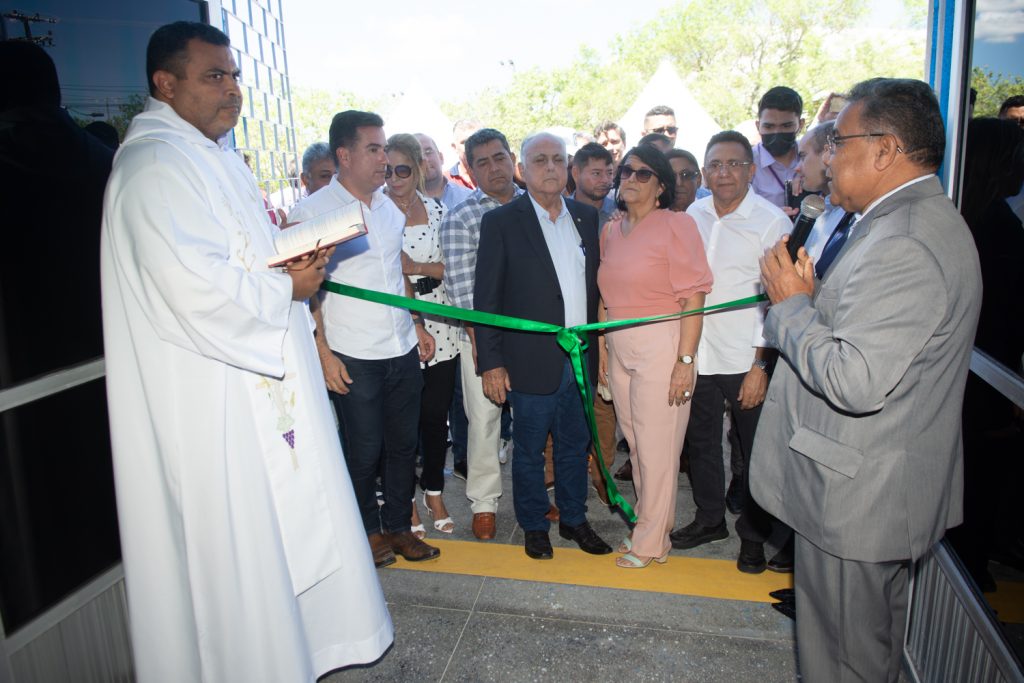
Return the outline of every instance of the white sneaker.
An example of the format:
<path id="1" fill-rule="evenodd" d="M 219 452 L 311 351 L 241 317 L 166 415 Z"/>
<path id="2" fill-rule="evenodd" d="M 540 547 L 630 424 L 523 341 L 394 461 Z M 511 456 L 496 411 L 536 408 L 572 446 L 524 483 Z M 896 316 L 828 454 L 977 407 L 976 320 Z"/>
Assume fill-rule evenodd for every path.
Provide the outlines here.
<path id="1" fill-rule="evenodd" d="M 499 463 L 502 464 L 507 464 L 509 453 L 512 447 L 512 440 L 501 439 L 498 455 Z"/>

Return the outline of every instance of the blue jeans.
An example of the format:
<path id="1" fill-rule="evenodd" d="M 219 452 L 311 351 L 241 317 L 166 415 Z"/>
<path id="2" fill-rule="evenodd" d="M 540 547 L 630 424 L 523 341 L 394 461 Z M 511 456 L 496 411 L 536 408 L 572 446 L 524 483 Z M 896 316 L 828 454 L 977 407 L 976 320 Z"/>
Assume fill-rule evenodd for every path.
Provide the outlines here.
<path id="1" fill-rule="evenodd" d="M 386 359 L 366 360 L 335 353 L 344 364 L 353 381 L 346 395 L 329 392 L 340 419 L 344 455 L 365 530 L 369 533 L 409 531 L 411 523 L 411 503 L 414 493 L 420 402 L 423 383 L 417 348 L 413 348 L 407 355 Z M 378 506 L 375 492 L 377 476 L 383 481 L 384 506 Z"/>
<path id="2" fill-rule="evenodd" d="M 550 506 L 545 485 L 544 452 L 548 432 L 553 435 L 553 460 L 555 471 L 555 496 L 562 524 L 575 526 L 586 522 L 586 499 L 588 491 L 588 455 L 591 438 L 587 425 L 582 400 L 576 387 L 571 367 L 567 358 L 559 387 L 553 394 L 540 395 L 513 391 L 508 393 L 513 415 L 513 456 L 512 467 L 515 511 L 518 524 L 526 531 L 547 531 L 550 525 L 545 515 Z"/>

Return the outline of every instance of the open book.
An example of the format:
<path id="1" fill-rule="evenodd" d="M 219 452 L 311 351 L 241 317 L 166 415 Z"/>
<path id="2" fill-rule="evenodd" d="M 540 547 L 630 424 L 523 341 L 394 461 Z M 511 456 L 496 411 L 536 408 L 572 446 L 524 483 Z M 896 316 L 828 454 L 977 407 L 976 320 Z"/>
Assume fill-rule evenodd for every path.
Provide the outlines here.
<path id="1" fill-rule="evenodd" d="M 277 267 L 311 253 L 319 249 L 326 248 L 367 233 L 360 201 L 354 201 L 345 206 L 313 217 L 278 232 L 274 238 L 277 254 L 268 259 L 268 267 Z"/>

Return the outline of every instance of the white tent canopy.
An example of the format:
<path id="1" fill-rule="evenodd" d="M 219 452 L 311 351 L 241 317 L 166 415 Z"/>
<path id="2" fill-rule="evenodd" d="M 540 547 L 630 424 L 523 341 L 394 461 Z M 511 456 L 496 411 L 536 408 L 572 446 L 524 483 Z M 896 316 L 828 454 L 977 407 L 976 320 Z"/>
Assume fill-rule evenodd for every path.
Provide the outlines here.
<path id="1" fill-rule="evenodd" d="M 445 157 L 446 166 L 450 166 L 453 161 L 453 152 L 451 148 L 452 130 L 452 123 L 432 98 L 420 91 L 404 92 L 397 98 L 392 106 L 386 107 L 382 114 L 385 131 L 389 136 L 396 133 L 424 133 L 433 138 L 438 148 Z"/>
<path id="2" fill-rule="evenodd" d="M 639 139 L 643 126 L 644 114 L 656 105 L 665 105 L 670 107 L 675 111 L 678 128 L 676 147 L 688 150 L 699 160 L 703 159 L 704 150 L 708 139 L 722 129 L 696 100 L 668 60 L 664 60 L 631 106 L 618 122 L 624 129 L 627 140 L 627 148 L 633 146 Z"/>

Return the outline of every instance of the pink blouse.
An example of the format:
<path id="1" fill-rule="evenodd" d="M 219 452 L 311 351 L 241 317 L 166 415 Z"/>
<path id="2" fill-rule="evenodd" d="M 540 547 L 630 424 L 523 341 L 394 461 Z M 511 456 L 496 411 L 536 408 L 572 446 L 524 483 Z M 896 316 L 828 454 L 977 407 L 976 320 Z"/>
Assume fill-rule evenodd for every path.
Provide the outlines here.
<path id="1" fill-rule="evenodd" d="M 611 320 L 675 313 L 680 310 L 681 302 L 698 292 L 710 293 L 713 279 L 706 257 L 703 243 L 694 220 L 688 214 L 659 209 L 648 214 L 625 237 L 621 230 L 621 220 L 609 222 L 601 234 L 601 261 L 598 273 L 598 286 Z"/>

